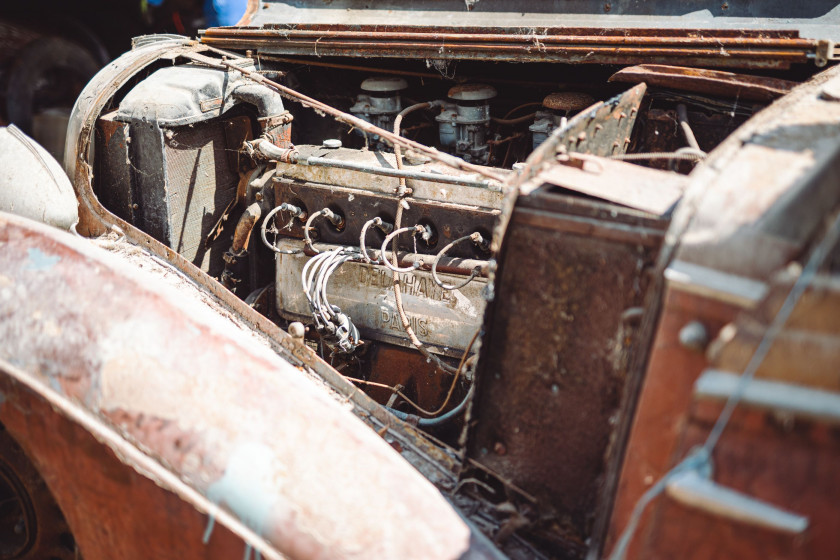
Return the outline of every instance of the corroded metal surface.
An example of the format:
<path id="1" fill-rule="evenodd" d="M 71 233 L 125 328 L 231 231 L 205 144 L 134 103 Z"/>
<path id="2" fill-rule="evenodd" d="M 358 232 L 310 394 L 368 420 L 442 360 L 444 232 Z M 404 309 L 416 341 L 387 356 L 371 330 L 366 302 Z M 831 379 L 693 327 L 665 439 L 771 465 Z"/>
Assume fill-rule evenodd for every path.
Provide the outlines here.
<path id="1" fill-rule="evenodd" d="M 545 97 L 542 103 L 543 107 L 554 110 L 561 111 L 571 111 L 576 112 L 587 108 L 596 103 L 596 99 L 589 94 L 580 92 L 556 92 Z"/>
<path id="2" fill-rule="evenodd" d="M 310 224 L 317 239 L 326 243 L 358 247 L 361 231 L 366 222 L 377 217 L 392 225 L 400 199 L 394 194 L 372 193 L 362 188 L 348 188 L 318 183 L 293 181 L 283 178 L 275 180 L 275 200 L 276 204 L 287 203 L 304 208 L 310 215 L 324 208 L 329 208 L 343 217 L 345 222 L 341 228 L 334 227 L 328 220 L 319 219 Z M 429 243 L 421 240 L 415 243 L 411 235 L 403 235 L 398 238 L 400 249 L 434 256 L 443 247 L 461 237 L 477 231 L 486 233 L 492 230 L 498 211 L 474 205 L 451 203 L 411 197 L 407 202 L 408 208 L 404 210 L 403 225 L 410 226 L 417 224 L 426 225 L 432 228 L 433 236 Z M 447 256 L 469 259 L 484 259 L 488 254 L 472 243 L 462 243 L 449 250 Z M 282 218 L 278 228 L 287 236 L 302 238 L 305 223 L 298 220 L 288 221 L 289 215 L 284 211 L 275 222 Z M 369 249 L 379 248 L 385 235 L 377 228 L 369 228 L 366 241 Z M 463 188 L 469 192 L 483 189 Z"/>
<path id="3" fill-rule="evenodd" d="M 755 408 L 743 402 L 736 411 L 714 454 L 714 482 L 807 517 L 810 526 L 803 535 L 796 536 L 744 524 L 684 506 L 664 496 L 657 499 L 643 517 L 627 558 L 704 558 L 720 556 L 754 559 L 773 557 L 794 559 L 837 556 L 840 542 L 833 528 L 839 521 L 836 503 L 840 496 L 833 477 L 840 460 L 835 424 L 798 416 L 789 411 Z M 692 351 L 679 343 L 677 335 L 689 321 L 701 320 L 711 336 L 729 340 L 731 335 L 721 328 L 731 320 L 742 326 L 750 317 L 761 316 L 778 304 L 779 293 L 771 292 L 757 310 L 740 311 L 734 306 L 671 290 L 666 299 L 664 312 L 628 450 L 613 519 L 612 538 L 625 526 L 635 499 L 694 446 L 702 444 L 721 409 L 721 400 L 691 394 L 700 372 L 708 366 L 737 365 L 714 358 L 710 364 L 703 352 Z M 827 323 L 837 326 L 822 281 L 800 301 L 803 307 L 796 311 L 796 327 L 819 337 Z M 832 383 L 828 378 L 813 379 L 807 369 L 791 367 L 777 351 L 769 355 L 760 376 L 783 379 L 798 386 Z M 822 312 L 812 312 L 817 301 L 823 304 Z M 834 344 L 835 365 L 839 350 Z"/>
<path id="4" fill-rule="evenodd" d="M 278 162 L 276 166 L 277 176 L 297 181 L 342 187 L 361 189 L 373 193 L 392 195 L 397 191 L 399 180 L 395 177 L 389 177 L 334 167 L 302 165 Z M 413 189 L 412 194 L 413 198 L 487 208 L 499 208 L 502 194 L 497 190 L 482 188 L 470 188 L 429 181 L 409 179 L 406 185 Z M 333 149 L 310 145 L 296 145 L 301 160 L 311 156 L 328 158 L 340 162 L 347 162 L 391 169 L 396 169 L 396 159 L 394 153 L 355 150 L 344 148 Z M 437 162 L 427 162 L 406 167 L 411 170 L 429 173 L 439 173 L 461 178 L 476 178 L 473 174 L 450 168 Z M 505 169 L 496 171 L 504 173 Z"/>
<path id="5" fill-rule="evenodd" d="M 642 114 L 634 130 L 630 152 L 674 152 L 687 145 L 679 129 L 679 123 L 675 110 L 650 108 Z M 749 118 L 742 114 L 729 114 L 722 112 L 709 114 L 701 109 L 691 109 L 688 114 L 691 129 L 701 149 L 708 152 L 712 150 L 739 126 Z M 671 169 L 673 162 L 666 159 L 647 161 L 650 167 L 664 170 Z M 678 168 L 688 173 L 694 166 L 694 162 L 677 162 Z M 738 105 L 750 114 L 752 108 L 739 102 Z"/>
<path id="6" fill-rule="evenodd" d="M 630 64 L 643 62 L 671 64 L 688 63 L 706 66 L 783 68 L 793 63 L 806 62 L 817 50 L 816 40 L 799 38 L 798 33 L 791 30 L 711 29 L 693 30 L 677 29 L 645 29 L 541 26 L 537 28 L 477 25 L 469 27 L 418 25 L 315 24 L 303 22 L 290 25 L 265 24 L 260 28 L 214 28 L 205 31 L 201 42 L 220 48 L 241 49 L 249 48 L 271 54 L 396 57 L 530 62 L 547 61 L 557 62 Z"/>
<path id="7" fill-rule="evenodd" d="M 695 68 L 649 64 L 625 68 L 610 77 L 609 81 L 636 83 L 643 82 L 650 86 L 700 93 L 708 95 L 755 101 L 770 101 L 789 93 L 798 83 L 777 78 L 772 78 Z"/>
<path id="8" fill-rule="evenodd" d="M 602 484 L 623 449 L 621 431 L 613 428 L 617 420 L 629 420 L 621 399 L 629 347 L 636 335 L 632 323 L 648 279 L 641 271 L 649 265 L 664 235 L 649 217 L 634 219 L 630 225 L 580 215 L 580 208 L 570 208 L 560 220 L 551 208 L 527 208 L 525 204 L 514 210 L 496 290 L 510 290 L 514 297 L 497 303 L 495 319 L 500 325 L 489 339 L 490 368 L 496 368 L 504 385 L 487 373 L 473 418 L 479 424 L 469 450 L 474 458 L 491 466 L 541 498 L 541 512 L 526 512 L 574 546 L 565 551 L 577 555 L 590 535 L 593 511 L 604 513 L 611 486 Z M 737 65 L 784 65 L 795 59 L 778 54 L 799 52 L 801 62 L 813 54 L 814 40 L 799 44 L 795 33 L 769 31 L 762 35 L 719 32 L 681 35 L 655 31 L 618 34 L 592 33 L 593 41 L 569 46 L 558 32 L 544 45 L 536 32 L 494 35 L 482 29 L 459 30 L 450 37 L 433 33 L 410 37 L 403 28 L 321 28 L 300 26 L 284 29 L 219 31 L 249 47 L 256 45 L 270 51 L 278 44 L 291 45 L 306 54 L 374 54 L 387 57 L 408 51 L 423 58 L 491 58 L 495 60 L 543 60 L 622 61 L 627 57 L 685 56 L 712 53 L 692 61 Z M 780 145 L 797 147 L 776 162 L 783 173 L 765 169 L 770 189 L 755 188 L 743 201 L 727 192 L 717 199 L 701 200 L 699 217 L 689 228 L 689 238 L 681 257 L 715 267 L 727 263 L 746 275 L 761 276 L 761 271 L 749 268 L 772 254 L 772 265 L 796 255 L 797 243 L 814 231 L 786 217 L 785 210 L 807 214 L 810 207 L 788 206 L 765 213 L 775 196 L 781 198 L 780 182 L 798 173 L 803 193 L 814 194 L 814 206 L 836 203 L 836 192 L 819 187 L 826 177 L 811 177 L 808 157 L 831 158 L 835 151 L 831 142 L 836 136 L 836 113 L 829 106 L 811 105 L 824 110 L 811 121 L 806 112 L 794 113 L 795 127 L 782 131 L 752 127 L 750 142 L 765 150 L 749 154 L 749 164 L 740 167 L 724 157 L 716 159 L 722 169 L 731 164 L 736 176 L 751 175 Z M 131 242 L 144 244 L 213 294 L 216 300 L 265 336 L 275 349 L 304 372 L 314 371 L 351 403 L 355 413 L 385 433 L 385 438 L 441 488 L 451 489 L 458 463 L 444 448 L 431 445 L 400 423 L 390 424 L 390 417 L 305 348 L 247 309 L 175 254 L 105 212 L 89 191 L 89 161 L 85 160 L 92 123 L 78 123 L 81 141 L 74 147 L 81 156 L 70 164 L 82 202 L 82 231 L 101 233 L 113 225 L 125 229 Z M 261 450 L 222 447 L 216 461 L 196 468 L 166 446 L 171 427 L 155 418 L 133 418 L 131 411 L 107 411 L 107 421 L 124 428 L 135 441 L 152 442 L 163 460 L 207 495 L 215 494 L 202 475 L 223 487 L 242 478 L 241 464 L 260 465 L 252 456 Z M 757 223 L 758 236 L 739 237 L 741 230 L 717 246 L 712 258 L 704 261 L 702 252 L 717 241 L 719 232 L 709 230 L 728 212 L 737 214 L 746 231 Z M 63 376 L 58 388 L 81 398 L 106 396 L 112 402 L 108 383 L 85 385 L 82 377 Z M 603 128 L 588 128 L 567 139 L 585 150 L 600 148 L 598 141 L 586 146 Z M 119 369 L 141 372 L 154 382 L 142 386 L 162 387 L 159 371 L 133 362 Z M 275 526 L 271 538 L 293 545 L 309 546 L 309 540 Z M 524 522 L 517 510 L 495 536 L 502 542 Z M 81 100 L 83 109 L 94 115 L 109 100 L 106 95 Z M 261 396 L 246 395 L 229 380 L 223 387 L 231 395 L 252 404 Z M 291 395 L 278 395 L 274 379 L 265 392 L 275 403 L 291 403 Z M 140 391 L 136 401 L 157 413 L 162 405 Z M 177 392 L 199 392 L 195 402 L 207 402 L 206 387 L 176 387 Z M 721 169 L 704 168 L 696 174 L 695 188 Z M 612 152 L 625 150 L 631 139 L 626 133 L 610 146 Z M 680 445 L 672 432 L 657 440 L 673 451 Z M 117 67 L 119 86 L 143 65 L 130 69 Z M 188 445 L 200 450 L 207 436 L 188 434 Z M 624 119 L 632 116 L 602 104 L 594 108 Z M 272 410 L 268 416 L 276 422 L 295 412 Z M 554 161 L 555 151 L 546 150 L 534 163 Z M 506 220 L 516 195 L 513 188 L 506 198 Z M 301 430 L 314 438 L 327 436 L 307 425 Z M 242 422 L 215 423 L 220 431 Z M 241 406 L 232 408 L 235 415 L 254 411 Z M 523 316 L 522 307 L 545 313 Z M 666 532 L 662 542 L 680 542 Z M 820 143 L 819 149 L 806 153 L 811 142 Z M 544 406 L 554 399 L 563 403 L 561 407 Z M 515 255 L 525 266 L 511 267 Z M 646 322 L 655 322 L 656 304 Z M 125 381 L 111 369 L 107 377 Z M 335 191 L 349 200 L 357 194 Z M 271 488 L 260 495 L 290 490 Z M 326 434 L 342 432 L 331 424 Z M 284 382 L 291 376 L 288 370 L 279 375 Z M 636 90 L 634 109 L 643 94 Z M 289 442 L 269 442 L 283 449 Z M 38 267 L 50 263 L 37 256 Z M 573 57 L 587 50 L 586 60 Z M 252 383 L 251 390 L 261 390 L 262 384 Z M 493 244 L 497 250 L 502 239 L 498 235 Z M 633 497 L 623 497 L 625 510 Z M 661 457 L 664 471 L 670 456 Z M 244 379 L 257 374 L 250 367 Z M 586 30 L 573 38 L 586 37 Z"/>
<path id="9" fill-rule="evenodd" d="M 835 276 L 819 275 L 804 293 L 773 345 L 761 367 L 756 371 L 756 379 L 785 382 L 826 391 L 840 391 L 840 373 L 837 366 L 840 355 L 840 318 L 834 311 L 840 307 L 840 280 Z M 771 280 L 766 298 L 753 311 L 743 313 L 726 331 L 726 336 L 719 337 L 709 348 L 708 357 L 713 368 L 730 372 L 742 372 L 746 366 L 768 325 L 777 312 L 796 278 L 795 274 L 786 271 Z"/>
<path id="10" fill-rule="evenodd" d="M 235 323 L 138 268 L 130 266 L 72 236 L 5 215 L 0 224 L 2 284 L 0 296 L 0 337 L 5 341 L 0 356 L 58 396 L 71 401 L 168 468 L 212 502 L 222 506 L 283 553 L 295 558 L 352 557 L 458 558 L 470 548 L 470 529 L 428 481 L 401 459 L 391 447 L 330 396 L 324 385 L 283 359 Z M 99 493 L 79 488 L 71 500 L 68 494 L 57 496 L 74 530 L 80 512 L 93 505 Z M 92 541 L 78 541 L 87 558 L 102 557 L 95 552 L 120 537 L 106 515 L 96 522 L 110 528 L 107 538 L 80 531 Z M 39 464 L 50 463 L 57 457 L 46 455 L 33 458 Z M 52 436 L 48 448 L 65 446 Z M 156 516 L 158 510 L 133 515 Z M 135 550 L 120 557 L 138 557 Z"/>
<path id="11" fill-rule="evenodd" d="M 605 503 L 600 489 L 613 428 L 611 418 L 617 413 L 622 396 L 627 355 L 634 340 L 635 324 L 624 317 L 625 311 L 641 304 L 647 281 L 642 271 L 651 264 L 662 238 L 653 236 L 644 242 L 645 232 L 631 230 L 656 230 L 656 219 L 641 219 L 616 207 L 604 208 L 593 202 L 564 205 L 564 197 L 539 192 L 520 199 L 508 228 L 494 288 L 495 298 L 486 325 L 487 331 L 477 373 L 479 385 L 473 416 L 476 426 L 467 451 L 472 459 L 498 472 L 536 497 L 545 524 L 567 541 L 582 543 L 591 535 L 593 514 Z M 577 223 L 583 212 L 591 223 L 602 225 L 584 232 L 570 230 L 566 222 Z M 555 545 L 555 554 L 573 557 L 580 553 L 572 546 Z M 611 213 L 624 224 L 603 219 Z M 622 230 L 621 235 L 609 235 L 609 229 Z M 658 222 L 660 233 L 665 222 Z"/>
<path id="12" fill-rule="evenodd" d="M 777 506 L 808 517 L 809 527 L 803 535 L 793 535 L 736 522 L 680 505 L 668 498 L 661 498 L 651 516 L 656 522 L 644 535 L 644 547 L 636 558 L 680 558 L 698 560 L 717 556 L 750 560 L 773 558 L 800 560 L 819 558 L 836 558 L 840 552 L 840 536 L 835 529 L 840 521 L 837 502 L 840 498 L 836 482 L 836 475 L 840 460 L 840 446 L 837 442 L 836 428 L 800 420 L 789 422 L 764 411 L 743 409 L 737 412 L 715 452 L 715 482 Z M 702 444 L 708 433 L 708 427 L 720 413 L 720 405 L 712 404 L 708 408 L 697 406 L 681 438 L 678 454 L 685 455 L 693 446 Z"/>
<path id="13" fill-rule="evenodd" d="M 759 279 L 768 277 L 794 257 L 819 224 L 812 216 L 840 202 L 840 195 L 834 178 L 840 168 L 840 104 L 824 98 L 822 90 L 840 82 L 840 67 L 834 67 L 816 76 L 758 114 L 718 147 L 709 163 L 700 167 L 692 174 L 689 189 L 700 193 L 693 219 L 683 235 L 677 255 L 680 259 L 726 272 Z"/>
<path id="14" fill-rule="evenodd" d="M 661 315 L 628 444 L 610 529 L 608 552 L 629 521 L 632 509 L 646 490 L 708 435 L 710 425 L 720 413 L 720 402 L 692 396 L 693 382 L 709 364 L 707 355 L 680 344 L 679 331 L 690 322 L 702 322 L 711 339 L 721 333 L 717 351 L 709 354 L 719 366 L 742 367 L 756 340 L 755 317 L 772 317 L 786 289 L 774 288 L 766 301 L 750 311 L 765 296 L 760 286 L 804 251 L 818 233 L 822 218 L 838 205 L 836 182 L 838 158 L 837 108 L 820 97 L 822 90 L 839 80 L 836 67 L 802 85 L 745 124 L 711 154 L 692 175 L 688 192 L 673 220 L 666 263 L 674 259 Z M 713 452 L 714 481 L 805 516 L 816 523 L 803 537 L 792 538 L 689 510 L 660 496 L 643 515 L 630 546 L 628 558 L 669 557 L 701 558 L 714 554 L 750 558 L 766 557 L 803 558 L 836 554 L 838 543 L 825 527 L 837 522 L 834 517 L 835 487 L 821 469 L 836 469 L 837 447 L 832 428 L 795 418 L 783 410 L 771 415 L 741 404 Z M 783 363 L 789 338 L 784 331 L 776 342 L 782 350 L 767 355 L 761 373 L 822 387 L 834 382 L 822 375 L 817 384 L 812 376 L 797 373 L 808 361 Z M 803 330 L 803 317 L 821 321 L 830 306 L 821 313 L 812 312 L 816 287 L 801 305 L 811 305 L 812 313 L 797 313 L 797 330 Z M 736 319 L 743 338 L 732 344 L 730 327 L 721 328 Z M 734 299 L 722 297 L 724 291 L 735 292 L 736 285 L 751 288 Z M 813 339 L 825 339 L 821 331 Z M 674 275 L 678 264 L 683 273 Z"/>
<path id="15" fill-rule="evenodd" d="M 623 162 L 610 160 L 605 158 L 587 158 L 580 161 L 580 165 L 558 165 L 544 171 L 539 178 L 547 183 L 579 193 L 655 215 L 665 215 L 672 209 L 682 195 L 685 185 L 685 176 L 675 173 L 649 169 Z"/>
<path id="16" fill-rule="evenodd" d="M 361 376 L 369 381 L 386 385 L 390 387 L 403 386 L 402 392 L 422 407 L 431 410 L 436 409 L 443 403 L 450 388 L 452 380 L 450 376 L 433 375 L 434 365 L 427 362 L 425 358 L 413 348 L 406 348 L 384 344 L 375 344 L 362 356 L 360 372 Z M 393 391 L 380 387 L 370 386 L 366 388 L 371 397 L 384 404 L 393 397 Z M 465 390 L 455 389 L 446 409 L 451 409 L 464 399 Z M 406 405 L 400 406 L 400 399 L 395 399 L 395 405 L 405 412 L 416 414 L 416 410 Z"/>
<path id="17" fill-rule="evenodd" d="M 639 113 L 639 109 L 646 90 L 646 85 L 641 83 L 606 101 L 599 102 L 571 118 L 566 125 L 557 129 L 556 146 L 549 148 L 547 141 L 539 149 L 534 151 L 529 160 L 538 156 L 542 160 L 533 163 L 531 174 L 543 168 L 545 163 L 553 162 L 556 152 L 569 153 L 580 153 L 601 156 L 625 154 L 631 143 L 630 136 Z M 539 178 L 531 179 L 526 174 L 520 182 L 519 189 L 523 194 L 527 194 L 543 184 Z"/>
<path id="18" fill-rule="evenodd" d="M 696 378 L 708 364 L 704 355 L 680 346 L 678 339 L 679 331 L 690 321 L 700 319 L 712 337 L 737 314 L 737 309 L 731 305 L 709 300 L 670 289 L 664 296 L 664 309 L 651 350 L 651 360 L 646 373 L 644 391 L 640 396 L 632 428 L 613 510 L 609 537 L 603 552 L 609 553 L 619 533 L 626 525 L 635 502 L 641 494 L 669 468 L 677 446 L 684 416 L 690 407 L 692 386 Z M 631 548 L 630 557 L 634 557 L 634 549 Z"/>
<path id="19" fill-rule="evenodd" d="M 255 311 L 178 254 L 109 212 L 99 203 L 91 187 L 91 163 L 89 149 L 93 140 L 95 120 L 114 94 L 145 67 L 159 59 L 174 60 L 182 55 L 204 50 L 201 46 L 182 40 L 173 40 L 140 47 L 118 59 L 94 77 L 78 100 L 69 126 L 65 168 L 73 181 L 80 203 L 80 231 L 90 235 L 100 235 L 114 228 L 123 232 L 128 242 L 143 248 L 199 286 L 208 300 L 240 321 L 256 336 L 266 341 L 274 351 L 320 378 L 350 406 L 355 415 L 373 428 L 407 460 L 438 488 L 449 491 L 455 487 L 455 474 L 459 464 L 455 454 L 444 446 L 432 442 L 417 431 L 394 417 L 316 356 L 312 350 L 295 340 L 268 319 Z M 472 539 L 492 557 L 493 552 L 481 543 L 481 536 L 474 533 Z"/>
<path id="20" fill-rule="evenodd" d="M 9 364 L 0 361 L 0 389 L 4 402 L 0 412 L 0 420 L 22 445 L 60 505 L 85 558 L 95 559 L 120 558 L 131 560 L 144 558 L 209 560 L 215 558 L 241 558 L 248 549 L 261 553 L 263 558 L 277 560 L 284 558 L 246 527 L 207 500 L 190 494 L 183 483 L 159 465 L 128 463 L 138 451 L 113 430 L 96 421 L 100 429 L 91 433 L 80 420 L 84 418 L 78 406 L 55 394 L 23 372 L 17 371 Z M 204 534 L 209 526 L 214 527 L 206 540 Z"/>

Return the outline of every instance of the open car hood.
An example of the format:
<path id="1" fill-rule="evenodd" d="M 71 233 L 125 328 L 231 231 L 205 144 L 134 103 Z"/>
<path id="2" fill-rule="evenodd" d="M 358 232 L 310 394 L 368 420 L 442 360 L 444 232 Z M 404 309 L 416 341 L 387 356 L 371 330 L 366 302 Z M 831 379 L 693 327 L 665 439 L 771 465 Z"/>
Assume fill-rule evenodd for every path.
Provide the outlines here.
<path id="1" fill-rule="evenodd" d="M 427 0 L 419 2 L 340 0 L 334 2 L 251 0 L 248 11 L 237 27 L 205 30 L 202 41 L 218 47 L 255 49 L 260 53 L 327 56 L 366 56 L 407 58 L 619 64 L 655 63 L 742 68 L 787 68 L 793 63 L 814 62 L 821 67 L 834 58 L 834 43 L 840 40 L 840 7 L 832 1 L 734 3 L 704 0 L 688 2 L 626 0 L 610 2 L 583 0 L 543 2 L 511 2 L 500 0 Z"/>

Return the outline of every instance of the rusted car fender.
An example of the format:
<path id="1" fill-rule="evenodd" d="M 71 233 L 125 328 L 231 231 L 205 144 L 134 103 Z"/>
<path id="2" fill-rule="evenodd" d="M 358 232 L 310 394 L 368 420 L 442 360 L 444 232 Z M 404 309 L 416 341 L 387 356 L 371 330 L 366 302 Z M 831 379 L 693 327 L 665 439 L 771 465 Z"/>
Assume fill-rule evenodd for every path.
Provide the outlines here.
<path id="1" fill-rule="evenodd" d="M 80 238 L 19 217 L 4 214 L 0 216 L 0 388 L 0 420 L 37 466 L 56 498 L 86 558 L 228 558 L 251 546 L 268 557 L 317 558 L 462 558 L 475 553 L 479 544 L 464 521 L 430 483 L 329 392 L 322 381 L 283 359 L 242 323 L 204 304 L 197 288 L 181 276 L 177 287 L 149 271 L 155 262 L 136 248 L 125 247 L 136 267 Z"/>

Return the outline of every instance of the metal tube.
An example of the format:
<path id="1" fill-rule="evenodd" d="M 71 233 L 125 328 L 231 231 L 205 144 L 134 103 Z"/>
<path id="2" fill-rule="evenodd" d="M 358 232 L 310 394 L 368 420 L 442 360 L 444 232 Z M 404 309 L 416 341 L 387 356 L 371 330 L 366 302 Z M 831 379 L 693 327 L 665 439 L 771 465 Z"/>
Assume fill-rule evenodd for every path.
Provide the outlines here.
<path id="1" fill-rule="evenodd" d="M 805 62 L 812 56 L 816 46 L 788 49 L 784 46 L 754 48 L 750 45 L 716 49 L 689 45 L 681 46 L 655 46 L 645 47 L 618 45 L 587 44 L 541 44 L 537 50 L 532 43 L 518 44 L 493 44 L 468 42 L 447 44 L 445 54 L 451 57 L 457 55 L 463 57 L 467 55 L 499 61 L 506 60 L 559 60 L 574 56 L 583 57 L 585 61 L 598 60 L 625 61 L 629 58 L 646 61 L 659 56 L 657 62 L 662 62 L 664 58 L 685 59 L 709 58 L 716 61 L 725 56 L 731 66 L 734 59 L 741 64 L 759 64 L 766 67 L 781 67 L 780 63 Z M 377 42 L 358 40 L 331 40 L 317 41 L 318 53 L 324 55 L 347 52 L 352 52 L 357 56 L 369 56 L 376 55 L 394 57 L 398 53 L 412 52 L 413 56 L 439 55 L 440 42 L 413 42 L 407 41 Z M 241 49 L 259 47 L 268 51 L 276 40 L 284 49 L 284 54 L 303 55 L 310 56 L 316 45 L 316 40 L 263 39 L 247 39 L 240 37 L 212 37 L 205 35 L 202 39 L 203 43 L 225 49 Z"/>
<path id="2" fill-rule="evenodd" d="M 252 231 L 262 215 L 262 209 L 259 203 L 255 202 L 246 208 L 239 220 L 235 229 L 231 246 L 223 255 L 224 267 L 220 278 L 223 285 L 231 291 L 235 291 L 237 286 L 242 281 L 238 276 L 238 272 L 241 272 L 239 263 L 247 254 L 248 245 Z"/>
<path id="3" fill-rule="evenodd" d="M 400 128 L 403 118 L 407 115 L 418 110 L 427 109 L 434 107 L 443 108 L 443 101 L 434 101 L 414 104 L 408 107 L 399 112 L 395 118 L 393 131 L 396 136 L 401 136 Z M 402 151 L 399 145 L 394 144 L 394 151 L 398 171 L 403 171 L 403 162 Z M 409 193 L 406 184 L 406 179 L 401 177 L 399 183 L 399 187 L 397 191 L 398 196 L 402 198 Z"/>
<path id="4" fill-rule="evenodd" d="M 467 276 L 477 269 L 480 277 L 486 278 L 490 263 L 486 260 L 471 259 L 443 256 L 438 260 L 437 273 Z M 430 270 L 436 255 L 432 255 L 412 253 L 398 253 L 398 266 L 408 266 L 425 270 Z M 288 239 L 284 240 L 290 244 L 300 244 L 300 248 L 289 249 L 290 254 L 302 252 L 308 256 L 313 256 L 319 253 L 335 250 L 339 245 L 317 242 L 313 244 L 313 250 L 305 249 L 303 240 Z M 392 259 L 393 252 L 387 250 L 385 255 L 380 255 L 380 258 Z M 360 251 L 360 261 L 362 259 Z M 413 265 L 418 262 L 418 266 Z"/>
<path id="5" fill-rule="evenodd" d="M 677 105 L 677 115 L 680 128 L 687 143 L 690 147 L 701 152 L 701 149 L 689 124 L 687 108 L 685 104 L 681 103 Z"/>
<path id="6" fill-rule="evenodd" d="M 262 213 L 262 209 L 259 203 L 254 203 L 246 208 L 236 226 L 231 247 L 231 252 L 237 254 L 247 249 L 251 234 L 256 223 L 260 218 Z"/>
<path id="7" fill-rule="evenodd" d="M 474 385 L 471 385 L 469 390 L 466 396 L 458 405 L 448 412 L 439 416 L 431 418 L 418 418 L 417 425 L 421 427 L 436 426 L 444 423 L 460 414 L 474 393 Z M 390 407 L 386 407 L 390 412 L 403 421 L 409 421 L 412 416 L 415 416 Z"/>
<path id="8" fill-rule="evenodd" d="M 434 282 L 443 289 L 448 291 L 460 289 L 465 286 L 475 278 L 481 271 L 475 268 L 467 279 L 456 285 L 448 285 L 442 282 L 437 275 L 437 265 L 447 250 L 451 249 L 455 245 L 463 241 L 471 239 L 477 244 L 484 243 L 482 236 L 477 231 L 475 233 L 462 237 L 453 241 L 447 245 L 438 253 L 433 261 L 431 273 Z"/>
<path id="9" fill-rule="evenodd" d="M 288 163 L 295 160 L 297 156 L 297 151 L 293 148 L 282 148 L 272 143 L 268 140 L 264 138 L 259 138 L 250 143 L 258 153 L 269 160 L 279 161 L 281 162 Z"/>
<path id="10" fill-rule="evenodd" d="M 413 32 L 402 29 L 394 31 L 352 30 L 298 29 L 284 29 L 280 31 L 257 29 L 207 29 L 202 38 L 231 37 L 244 37 L 262 39 L 277 39 L 291 41 L 298 39 L 332 40 L 337 39 L 360 40 L 402 41 L 462 43 L 521 43 L 532 46 L 535 41 L 548 44 L 560 43 L 590 45 L 613 45 L 617 46 L 658 45 L 698 46 L 702 45 L 748 47 L 799 48 L 808 49 L 816 46 L 813 40 L 787 36 L 773 37 L 756 36 L 752 37 L 738 36 L 727 37 L 719 33 L 710 33 L 711 36 L 702 37 L 686 35 L 660 35 L 624 34 L 606 35 L 595 30 L 588 34 L 560 34 L 555 30 L 541 34 L 441 32 L 437 31 Z M 662 30 L 664 34 L 672 30 Z"/>
<path id="11" fill-rule="evenodd" d="M 470 179 L 435 173 L 388 168 L 326 158 L 312 156 L 307 158 L 298 158 L 298 164 L 315 166 L 330 167 L 365 172 L 377 175 L 457 185 L 476 188 L 482 188 L 498 192 L 502 190 L 501 185 L 493 181 Z"/>

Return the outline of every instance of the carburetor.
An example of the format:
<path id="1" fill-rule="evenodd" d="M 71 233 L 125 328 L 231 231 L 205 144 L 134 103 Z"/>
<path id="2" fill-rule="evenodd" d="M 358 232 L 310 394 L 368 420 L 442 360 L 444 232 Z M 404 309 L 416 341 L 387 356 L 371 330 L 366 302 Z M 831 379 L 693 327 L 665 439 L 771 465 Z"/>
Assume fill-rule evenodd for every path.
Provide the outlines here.
<path id="1" fill-rule="evenodd" d="M 542 103 L 545 110 L 536 112 L 533 124 L 529 126 L 532 136 L 533 150 L 542 144 L 553 130 L 563 125 L 563 120 L 573 116 L 596 102 L 595 98 L 587 93 L 575 92 L 556 92 L 545 97 Z"/>
<path id="2" fill-rule="evenodd" d="M 455 153 L 467 161 L 483 164 L 488 164 L 489 148 L 487 137 L 489 132 L 490 114 L 489 101 L 498 94 L 492 86 L 480 84 L 457 85 L 448 91 L 449 102 L 445 103 L 443 110 L 435 119 L 439 124 L 439 135 L 441 145 L 447 148 L 454 149 Z"/>
<path id="3" fill-rule="evenodd" d="M 400 92 L 408 87 L 406 80 L 398 77 L 372 77 L 364 80 L 361 85 L 362 93 L 357 95 L 355 104 L 350 108 L 350 112 L 357 117 L 387 130 L 393 129 L 395 116 L 402 110 Z M 374 144 L 374 148 L 378 150 L 389 150 L 390 146 L 380 140 L 379 136 L 373 135 L 370 139 Z"/>

